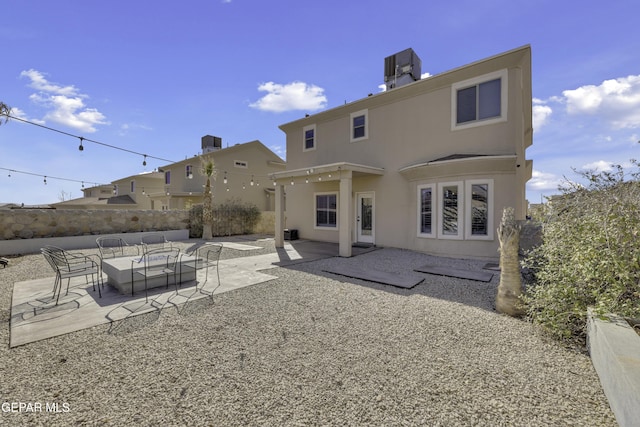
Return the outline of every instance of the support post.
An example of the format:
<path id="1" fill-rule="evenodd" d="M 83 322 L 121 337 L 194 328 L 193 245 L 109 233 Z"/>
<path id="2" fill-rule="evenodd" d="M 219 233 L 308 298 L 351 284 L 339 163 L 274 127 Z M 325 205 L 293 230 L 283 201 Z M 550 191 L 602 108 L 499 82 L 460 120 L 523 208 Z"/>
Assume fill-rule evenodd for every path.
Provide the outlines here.
<path id="1" fill-rule="evenodd" d="M 276 196 L 275 205 L 275 247 L 280 248 L 284 248 L 284 226 L 285 222 L 284 203 L 285 200 L 284 195 L 284 186 L 278 182 L 275 188 L 275 198 Z"/>
<path id="2" fill-rule="evenodd" d="M 352 209 L 352 171 L 342 171 L 340 177 L 339 212 L 339 255 L 342 257 L 351 257 L 352 253 Z"/>

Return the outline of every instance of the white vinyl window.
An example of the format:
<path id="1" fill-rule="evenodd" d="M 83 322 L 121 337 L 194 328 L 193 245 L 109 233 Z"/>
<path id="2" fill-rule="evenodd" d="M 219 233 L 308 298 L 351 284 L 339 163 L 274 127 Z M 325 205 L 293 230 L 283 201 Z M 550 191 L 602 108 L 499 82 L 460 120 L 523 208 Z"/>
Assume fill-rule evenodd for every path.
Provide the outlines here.
<path id="1" fill-rule="evenodd" d="M 308 151 L 316 149 L 316 125 L 314 124 L 303 128 L 303 151 Z"/>
<path id="2" fill-rule="evenodd" d="M 467 199 L 465 204 L 466 208 L 465 216 L 466 218 L 465 231 L 465 239 L 489 240 L 493 240 L 493 180 L 488 179 L 486 180 L 470 180 L 465 182 L 465 192 Z"/>
<path id="3" fill-rule="evenodd" d="M 460 129 L 475 126 L 505 121 L 507 117 L 507 78 L 508 74 L 506 69 L 475 78 L 452 84 L 452 129 Z"/>
<path id="4" fill-rule="evenodd" d="M 358 141 L 368 139 L 368 110 L 362 110 L 357 112 L 351 113 L 350 118 L 350 142 Z"/>
<path id="5" fill-rule="evenodd" d="M 463 239 L 462 229 L 463 225 L 462 219 L 463 215 L 463 194 L 461 182 L 452 182 L 448 183 L 438 183 L 438 238 L 447 239 Z"/>
<path id="6" fill-rule="evenodd" d="M 337 221 L 338 211 L 337 198 L 337 193 L 315 193 L 315 227 L 324 229 L 328 228 L 333 229 L 337 229 L 338 224 Z"/>
<path id="7" fill-rule="evenodd" d="M 418 186 L 417 196 L 418 204 L 418 215 L 417 228 L 419 237 L 435 237 L 435 232 L 436 206 L 435 201 L 436 191 L 434 185 L 430 184 L 426 185 L 422 185 Z"/>

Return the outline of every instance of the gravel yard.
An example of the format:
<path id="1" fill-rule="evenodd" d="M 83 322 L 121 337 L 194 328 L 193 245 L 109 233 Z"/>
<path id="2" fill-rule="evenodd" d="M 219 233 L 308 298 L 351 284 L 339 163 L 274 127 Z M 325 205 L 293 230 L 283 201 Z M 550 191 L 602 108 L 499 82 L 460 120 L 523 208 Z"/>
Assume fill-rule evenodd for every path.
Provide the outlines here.
<path id="1" fill-rule="evenodd" d="M 264 271 L 279 279 L 227 293 L 193 303 L 180 314 L 174 308 L 128 319 L 112 331 L 107 324 L 9 350 L 10 301 L 14 282 L 52 275 L 41 254 L 12 258 L 8 267 L 0 270 L 0 425 L 195 425 L 234 426 L 345 425 L 406 426 L 502 425 L 543 426 L 556 425 L 613 426 L 617 425 L 588 356 L 565 349 L 539 335 L 529 323 L 496 314 L 492 308 L 499 277 L 488 283 L 426 275 L 424 282 L 409 290 L 335 276 L 321 271 L 334 263 L 346 263 L 404 274 L 429 261 L 461 268 L 481 268 L 484 262 L 445 259 L 397 249 L 382 249 L 351 258 L 331 258 Z M 265 248 L 254 252 L 227 250 L 222 257 L 250 256 L 274 251 L 273 241 L 248 242 Z M 12 411 L 11 403 L 27 405 L 22 412 Z M 53 403 L 59 403 L 58 414 L 44 410 Z"/>

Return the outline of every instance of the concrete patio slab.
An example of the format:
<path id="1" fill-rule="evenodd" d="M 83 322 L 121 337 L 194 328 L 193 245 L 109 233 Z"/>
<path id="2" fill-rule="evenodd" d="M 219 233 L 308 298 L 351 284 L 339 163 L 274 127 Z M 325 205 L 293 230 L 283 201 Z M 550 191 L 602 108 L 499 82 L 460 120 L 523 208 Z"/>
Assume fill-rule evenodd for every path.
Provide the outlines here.
<path id="1" fill-rule="evenodd" d="M 196 292 L 195 281 L 188 282 L 180 287 L 177 295 L 174 287 L 152 289 L 149 293 L 149 301 L 147 304 L 143 291 L 132 297 L 127 294 L 123 295 L 107 284 L 102 289 L 102 298 L 98 298 L 98 292 L 93 292 L 92 285 L 84 283 L 84 278 L 76 278 L 72 279 L 68 295 L 61 295 L 58 306 L 51 300 L 54 277 L 15 283 L 13 293 L 10 332 L 10 347 L 13 347 L 103 324 L 112 322 L 171 306 L 178 306 L 186 302 L 208 297 L 205 293 Z M 204 290 L 215 295 L 272 280 L 278 277 L 259 272 L 260 269 L 273 268 L 272 263 L 278 260 L 277 254 L 268 254 L 263 256 L 238 258 L 220 261 L 220 285 L 218 286 L 215 270 L 210 270 Z M 196 274 L 199 285 L 205 282 L 206 272 L 202 269 Z"/>
<path id="2" fill-rule="evenodd" d="M 369 269 L 365 270 L 349 265 L 344 265 L 342 266 L 336 266 L 329 269 L 324 269 L 323 271 L 330 273 L 352 278 L 354 278 L 387 285 L 409 289 L 417 285 L 422 282 L 425 278 L 414 275 L 408 276 L 377 270 Z"/>
<path id="3" fill-rule="evenodd" d="M 489 272 L 467 270 L 457 269 L 432 265 L 428 264 L 414 269 L 414 271 L 425 273 L 452 277 L 485 282 L 490 282 L 494 274 Z"/>

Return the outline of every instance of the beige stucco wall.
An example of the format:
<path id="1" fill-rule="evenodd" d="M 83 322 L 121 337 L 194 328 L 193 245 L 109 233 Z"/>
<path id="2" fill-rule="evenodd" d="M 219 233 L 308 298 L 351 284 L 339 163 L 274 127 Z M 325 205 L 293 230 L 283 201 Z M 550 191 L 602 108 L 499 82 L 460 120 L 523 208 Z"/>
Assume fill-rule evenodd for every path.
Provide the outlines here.
<path id="1" fill-rule="evenodd" d="M 0 240 L 22 239 L 75 236 L 165 230 L 177 230 L 188 229 L 189 225 L 188 211 L 117 210 L 80 210 L 16 209 L 0 211 Z"/>
<path id="2" fill-rule="evenodd" d="M 260 211 L 269 211 L 274 209 L 271 192 L 265 190 L 273 187 L 272 181 L 269 177 L 272 173 L 284 170 L 284 161 L 274 154 L 258 141 L 240 144 L 219 150 L 206 155 L 214 158 L 216 176 L 212 183 L 212 193 L 215 203 L 226 203 L 234 199 L 257 206 Z M 163 185 L 162 192 L 151 195 L 154 202 L 153 209 L 162 209 L 162 204 L 172 209 L 188 209 L 195 204 L 202 203 L 203 187 L 207 179 L 200 174 L 201 158 L 198 156 L 163 167 L 163 171 L 171 171 L 171 185 Z M 193 175 L 191 179 L 187 178 L 186 170 L 187 164 L 192 166 Z M 236 166 L 235 161 L 246 163 L 246 168 Z M 223 183 L 226 174 L 227 184 Z"/>
<path id="3" fill-rule="evenodd" d="M 524 220 L 526 213 L 525 186 L 531 175 L 531 162 L 526 159 L 525 149 L 531 144 L 530 50 L 526 47 L 501 56 L 364 99 L 281 126 L 287 137 L 287 169 L 292 171 L 328 164 L 347 162 L 385 169 L 383 176 L 353 177 L 351 198 L 353 231 L 351 238 L 355 241 L 356 211 L 355 200 L 358 192 L 375 192 L 375 244 L 418 250 L 436 254 L 494 259 L 498 257 L 498 241 L 495 233 L 504 207 L 514 207 L 517 219 Z M 457 240 L 417 237 L 417 185 L 459 181 L 463 190 L 468 180 L 492 180 L 492 218 L 489 227 L 494 234 L 491 240 Z M 489 73 L 506 72 L 508 90 L 506 120 L 489 122 L 462 129 L 452 129 L 452 84 Z M 284 179 L 286 198 L 285 228 L 297 228 L 302 238 L 338 242 L 338 230 L 315 229 L 314 194 L 318 192 L 339 192 L 339 181 L 330 181 L 326 175 L 321 182 L 313 174 L 310 184 L 298 179 L 293 187 Z M 409 166 L 430 162 L 454 154 L 498 156 L 499 160 L 485 161 L 467 160 L 431 166 L 408 173 L 402 171 Z M 351 113 L 367 111 L 368 137 L 356 142 L 350 142 Z M 315 124 L 315 150 L 303 151 L 303 128 Z"/>

